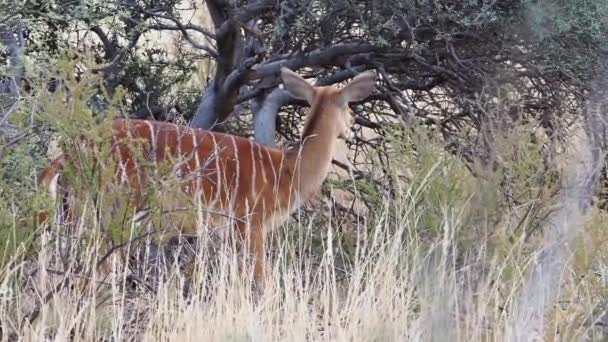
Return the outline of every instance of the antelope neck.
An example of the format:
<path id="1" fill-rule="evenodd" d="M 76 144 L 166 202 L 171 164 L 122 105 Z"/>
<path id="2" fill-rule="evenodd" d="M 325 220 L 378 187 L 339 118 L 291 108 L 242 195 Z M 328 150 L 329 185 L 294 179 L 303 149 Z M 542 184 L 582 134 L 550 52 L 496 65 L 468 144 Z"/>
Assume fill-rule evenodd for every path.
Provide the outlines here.
<path id="1" fill-rule="evenodd" d="M 308 199 L 321 185 L 328 174 L 337 141 L 336 125 L 335 121 L 338 117 L 337 113 L 333 113 L 331 109 L 335 107 L 335 104 L 331 103 L 332 99 L 327 99 L 322 97 L 313 103 L 306 122 L 299 147 L 291 151 L 291 158 L 293 158 L 295 163 L 295 170 L 299 180 L 299 190 L 300 196 L 304 199 Z"/>

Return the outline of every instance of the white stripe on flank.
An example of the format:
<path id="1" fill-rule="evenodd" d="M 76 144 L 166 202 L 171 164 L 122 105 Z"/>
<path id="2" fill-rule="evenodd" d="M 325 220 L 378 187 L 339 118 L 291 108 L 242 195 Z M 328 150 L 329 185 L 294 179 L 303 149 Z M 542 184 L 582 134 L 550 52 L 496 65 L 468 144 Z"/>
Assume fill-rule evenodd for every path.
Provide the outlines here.
<path id="1" fill-rule="evenodd" d="M 261 150 L 262 148 L 262 146 L 258 144 L 256 144 L 257 149 L 261 167 L 260 167 L 262 172 L 262 176 L 264 183 L 267 183 L 267 179 L 265 167 L 263 160 L 263 155 Z"/>
<path id="2" fill-rule="evenodd" d="M 144 186 L 141 181 L 141 176 L 140 174 L 142 170 L 140 170 L 137 160 L 137 156 L 133 150 L 131 145 L 137 143 L 133 137 L 131 133 L 131 128 L 127 126 L 127 144 L 123 144 L 129 153 L 126 155 L 130 155 L 134 170 L 133 171 L 137 177 L 137 181 L 140 186 Z M 129 178 L 126 171 L 126 165 L 128 161 L 126 161 L 123 166 L 124 167 L 123 171 L 128 183 L 129 182 Z"/>
<path id="3" fill-rule="evenodd" d="M 231 200 L 232 204 L 238 199 L 236 198 L 241 196 L 238 192 L 239 190 L 240 176 L 240 161 L 238 155 L 238 148 L 236 143 L 235 136 L 231 135 L 230 135 L 232 142 L 234 150 L 234 157 L 236 168 L 236 174 L 234 188 L 232 192 L 231 196 L 234 200 L 235 201 Z"/>
<path id="4" fill-rule="evenodd" d="M 154 131 L 154 127 L 150 121 L 145 121 L 149 129 L 150 133 L 151 152 L 152 154 L 152 160 L 156 165 L 156 159 L 157 153 L 156 155 L 157 145 L 156 136 Z"/>
<path id="5" fill-rule="evenodd" d="M 155 132 L 154 127 L 150 121 L 145 121 L 145 122 L 148 126 L 150 133 L 150 142 L 151 152 L 150 150 L 151 155 L 151 159 L 154 167 L 153 168 L 154 175 L 156 176 L 156 179 L 158 179 L 159 173 L 157 159 L 157 137 Z"/>
<path id="6" fill-rule="evenodd" d="M 219 152 L 217 142 L 215 138 L 215 134 L 210 132 L 209 134 L 211 137 L 213 141 L 213 158 L 215 159 L 216 169 L 215 171 L 217 176 L 216 193 L 216 198 L 212 200 L 214 201 L 212 202 L 216 202 L 218 201 L 220 197 L 221 187 L 221 176 L 219 160 Z"/>
<path id="7" fill-rule="evenodd" d="M 175 125 L 175 130 L 177 142 L 177 154 L 176 158 L 178 158 L 178 164 L 181 160 L 182 156 L 182 151 L 180 132 L 179 126 Z"/>
<path id="8" fill-rule="evenodd" d="M 238 149 L 235 138 L 233 135 L 230 135 L 230 137 L 231 137 L 234 150 L 234 157 L 236 165 L 236 177 L 237 187 L 240 177 L 240 162 L 238 154 Z"/>
<path id="9" fill-rule="evenodd" d="M 126 163 L 120 162 L 119 161 L 120 175 L 120 182 L 123 184 L 128 184 L 128 179 L 126 169 Z"/>
<path id="10" fill-rule="evenodd" d="M 116 136 L 114 135 L 112 136 L 113 142 L 113 148 L 115 152 L 113 153 L 117 154 L 118 160 L 117 166 L 118 166 L 117 170 L 116 171 L 119 175 L 118 179 L 119 178 L 121 183 L 124 183 L 124 178 L 126 177 L 124 174 L 124 168 L 123 164 L 124 164 L 121 153 L 120 149 L 120 145 L 118 140 Z"/>
<path id="11" fill-rule="evenodd" d="M 197 136 L 195 130 L 191 130 L 192 138 L 192 153 L 194 154 L 195 162 L 195 170 L 191 170 L 194 175 L 194 185 L 195 187 L 194 192 L 198 198 L 199 192 L 202 191 L 202 182 L 199 181 L 199 176 L 200 178 L 202 173 L 201 168 L 198 148 L 197 141 Z"/>
<path id="12" fill-rule="evenodd" d="M 251 185 L 251 196 L 254 197 L 256 196 L 256 164 L 254 150 L 254 144 L 251 140 L 247 139 L 250 145 L 252 172 Z"/>
<path id="13" fill-rule="evenodd" d="M 278 175 L 277 180 L 275 184 L 275 193 L 279 193 L 278 192 L 280 186 L 282 174 L 284 158 L 284 153 L 281 153 L 281 159 L 279 167 Z M 274 169 L 274 165 L 273 163 L 273 167 Z"/>
<path id="14" fill-rule="evenodd" d="M 196 169 L 194 171 L 197 175 L 200 171 L 200 160 L 198 152 L 197 137 L 194 130 L 191 131 L 192 135 L 192 144 L 193 148 L 192 152 L 194 155 L 195 161 L 195 165 Z"/>
<path id="15" fill-rule="evenodd" d="M 265 150 L 269 160 L 269 162 L 273 172 L 273 182 L 277 183 L 276 182 L 277 176 L 273 161 L 272 162 L 272 157 L 270 153 L 270 150 L 266 148 Z"/>
<path id="16" fill-rule="evenodd" d="M 175 125 L 177 144 L 177 149 L 178 151 L 176 163 L 178 166 L 180 177 L 188 176 L 190 170 L 189 169 L 188 159 L 189 159 L 188 155 L 188 151 L 184 151 L 182 144 L 187 133 L 187 130 L 183 131 L 178 125 L 174 124 Z"/>

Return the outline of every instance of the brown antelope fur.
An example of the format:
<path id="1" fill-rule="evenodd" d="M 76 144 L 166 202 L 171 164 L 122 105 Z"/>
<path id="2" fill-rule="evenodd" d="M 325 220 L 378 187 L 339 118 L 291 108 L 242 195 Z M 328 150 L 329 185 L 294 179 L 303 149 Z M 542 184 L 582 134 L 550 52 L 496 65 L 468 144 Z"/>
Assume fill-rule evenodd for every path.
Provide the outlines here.
<path id="1" fill-rule="evenodd" d="M 152 121 L 117 119 L 113 122 L 113 151 L 120 166 L 120 178 L 127 181 L 137 207 L 145 207 L 143 195 L 149 176 L 141 170 L 131 144 L 124 143 L 132 138 L 144 141 L 145 155 L 155 162 L 168 162 L 181 180 L 181 187 L 184 193 L 200 201 L 204 207 L 219 210 L 236 218 L 235 225 L 241 237 L 247 239 L 255 260 L 254 271 L 257 280 L 261 280 L 265 274 L 265 262 L 264 239 L 265 232 L 284 223 L 290 214 L 303 202 L 315 195 L 328 173 L 337 143 L 338 138 L 349 139 L 354 121 L 347 103 L 364 100 L 374 88 L 376 72 L 370 71 L 358 75 L 342 89 L 333 86 L 315 87 L 287 68 L 282 68 L 281 75 L 286 90 L 295 98 L 305 100 L 311 105 L 299 146 L 287 151 L 259 145 L 245 138 L 167 123 Z M 41 175 L 40 183 L 52 191 L 65 161 L 63 156 L 54 161 Z M 195 227 L 181 229 L 187 233 L 196 232 Z M 42 216 L 41 221 L 47 220 L 46 216 Z"/>

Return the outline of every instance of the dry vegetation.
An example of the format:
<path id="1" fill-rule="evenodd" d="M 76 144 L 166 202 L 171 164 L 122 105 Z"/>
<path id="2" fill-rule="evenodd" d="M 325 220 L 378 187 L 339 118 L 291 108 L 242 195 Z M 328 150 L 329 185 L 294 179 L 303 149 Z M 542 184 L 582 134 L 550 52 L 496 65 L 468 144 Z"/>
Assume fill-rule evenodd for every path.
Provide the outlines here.
<path id="1" fill-rule="evenodd" d="M 27 1 L 14 6 L 0 3 L 0 241 L 0 341 L 532 341 L 608 341 L 608 225 L 605 152 L 608 77 L 600 72 L 605 68 L 606 4 L 604 0 L 537 1 L 333 0 L 205 0 L 215 14 L 209 18 L 200 1 Z M 273 269 L 264 289 L 252 287 L 252 274 L 241 267 L 250 260 L 226 236 L 226 230 L 201 223 L 200 235 L 160 244 L 156 231 L 180 228 L 162 218 L 163 193 L 150 189 L 151 220 L 136 224 L 128 207 L 119 215 L 107 215 L 109 198 L 121 193 L 99 187 L 97 176 L 112 171 L 110 166 L 77 151 L 80 134 L 103 143 L 109 118 L 116 115 L 203 124 L 227 118 L 218 128 L 269 144 L 285 145 L 296 140 L 307 107 L 277 88 L 279 64 L 290 65 L 302 75 L 336 85 L 365 70 L 377 70 L 380 76 L 375 95 L 353 107 L 357 120 L 355 144 L 347 145 L 318 197 L 298 210 L 286 225 L 271 234 L 267 252 Z M 78 190 L 73 200 L 79 208 L 71 223 L 36 227 L 33 220 L 39 208 L 58 208 L 36 184 L 37 174 L 51 159 L 56 145 L 78 154 L 82 173 L 66 173 Z M 184 214 L 199 219 L 205 213 L 194 208 Z M 210 25 L 224 29 L 209 33 Z M 204 110 L 221 107 L 217 113 Z"/>
<path id="2" fill-rule="evenodd" d="M 326 200 L 308 204 L 293 216 L 292 222 L 274 233 L 269 251 L 273 267 L 270 280 L 263 290 L 251 287 L 252 275 L 241 271 L 242 255 L 230 244 L 209 235 L 210 226 L 195 239 L 158 247 L 145 231 L 156 226 L 135 226 L 128 214 L 107 224 L 98 222 L 94 213 L 103 200 L 87 191 L 79 195 L 82 209 L 73 226 L 54 224 L 44 230 L 30 230 L 31 211 L 49 200 L 30 186 L 37 167 L 23 162 L 10 170 L 3 166 L 4 179 L 20 180 L 24 183 L 2 183 L 3 194 L 14 193 L 14 201 L 2 204 L 3 240 L 0 291 L 0 327 L 2 340 L 46 340 L 120 341 L 133 339 L 151 341 L 297 341 L 372 341 L 495 341 L 514 340 L 521 309 L 519 298 L 538 253 L 550 243 L 544 232 L 550 231 L 549 222 L 568 203 L 560 203 L 558 195 L 564 176 L 550 180 L 539 173 L 545 169 L 539 166 L 540 148 L 530 142 L 531 124 L 498 141 L 497 149 L 505 167 L 491 171 L 480 168 L 474 177 L 463 160 L 445 151 L 427 128 L 404 134 L 396 131 L 391 158 L 399 189 L 393 194 L 380 192 L 368 179 L 344 178 L 326 183 L 326 192 L 350 190 L 373 209 L 360 218 Z M 544 314 L 544 340 L 557 341 L 599 341 L 606 338 L 608 273 L 606 213 L 595 209 L 585 216 L 584 228 L 576 240 L 576 249 L 560 272 L 558 300 Z M 29 100 L 57 110 L 62 115 L 40 116 L 64 137 L 64 146 L 87 127 L 93 127 L 77 103 L 87 97 L 74 96 L 72 106 L 66 106 L 59 94 L 43 94 Z M 581 154 L 576 145 L 566 144 L 561 156 L 567 160 Z M 509 197 L 500 190 L 506 174 L 511 184 Z M 34 158 L 15 149 L 10 156 L 26 161 Z M 85 185 L 88 180 L 82 174 L 77 177 Z M 116 248 L 108 249 L 109 240 Z"/>

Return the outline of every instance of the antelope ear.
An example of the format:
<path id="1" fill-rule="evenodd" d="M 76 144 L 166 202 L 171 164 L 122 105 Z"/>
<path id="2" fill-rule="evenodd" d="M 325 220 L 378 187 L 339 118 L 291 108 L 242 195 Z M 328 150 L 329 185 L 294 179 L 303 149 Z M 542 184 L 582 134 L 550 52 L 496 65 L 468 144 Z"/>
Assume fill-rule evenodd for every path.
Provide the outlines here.
<path id="1" fill-rule="evenodd" d="M 285 67 L 281 67 L 281 77 L 283 81 L 285 89 L 295 98 L 308 101 L 310 103 L 312 103 L 312 99 L 314 94 L 314 90 L 311 84 L 309 83 L 296 73 Z"/>
<path id="2" fill-rule="evenodd" d="M 364 72 L 358 75 L 348 84 L 341 90 L 340 95 L 341 98 L 345 103 L 361 101 L 368 97 L 371 93 L 375 87 L 376 76 L 376 72 L 372 70 Z"/>

